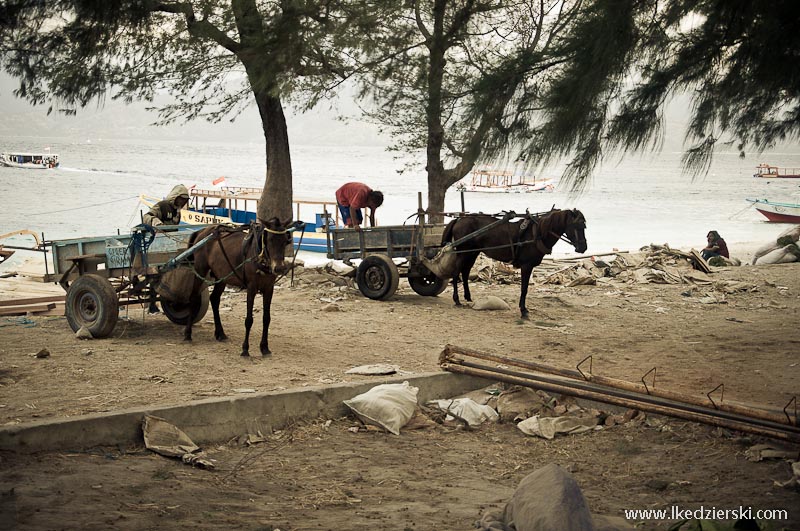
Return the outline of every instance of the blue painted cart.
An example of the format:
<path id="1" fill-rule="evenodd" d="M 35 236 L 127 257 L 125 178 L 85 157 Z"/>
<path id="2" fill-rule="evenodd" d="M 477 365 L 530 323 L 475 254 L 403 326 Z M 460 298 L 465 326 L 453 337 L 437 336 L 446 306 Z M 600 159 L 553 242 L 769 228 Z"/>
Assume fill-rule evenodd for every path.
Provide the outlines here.
<path id="1" fill-rule="evenodd" d="M 189 262 L 194 251 L 209 242 L 207 237 L 189 249 L 188 241 L 192 234 L 203 227 L 171 227 L 161 226 L 156 234 L 144 228 L 136 228 L 129 234 L 71 239 L 47 242 L 51 248 L 54 271 L 59 284 L 66 290 L 65 315 L 74 332 L 84 327 L 96 338 L 108 337 L 114 329 L 121 306 L 149 304 L 159 302 L 164 313 L 170 321 L 184 326 L 191 315 L 187 297 L 167 297 L 158 289 L 166 275 Z M 198 322 L 206 313 L 208 306 L 208 291 L 203 289 L 201 310 L 193 321 Z"/>

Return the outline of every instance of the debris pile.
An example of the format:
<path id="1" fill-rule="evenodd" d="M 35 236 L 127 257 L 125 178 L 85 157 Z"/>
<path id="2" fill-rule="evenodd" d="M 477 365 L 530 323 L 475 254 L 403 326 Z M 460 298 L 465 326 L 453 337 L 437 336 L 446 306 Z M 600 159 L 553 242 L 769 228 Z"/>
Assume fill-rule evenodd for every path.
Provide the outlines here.
<path id="1" fill-rule="evenodd" d="M 551 395 L 543 391 L 521 386 L 500 383 L 455 398 L 432 400 L 423 406 L 417 403 L 417 389 L 405 382 L 401 384 L 383 384 L 344 402 L 363 424 L 363 430 L 368 431 L 376 427 L 397 435 L 416 417 L 413 428 L 442 426 L 461 429 L 470 429 L 487 422 L 513 423 L 526 435 L 552 439 L 558 434 L 576 434 L 629 423 L 639 423 L 645 419 L 645 413 L 632 409 L 617 413 L 582 407 L 572 397 Z M 426 422 L 420 422 L 419 417 L 426 417 Z"/>

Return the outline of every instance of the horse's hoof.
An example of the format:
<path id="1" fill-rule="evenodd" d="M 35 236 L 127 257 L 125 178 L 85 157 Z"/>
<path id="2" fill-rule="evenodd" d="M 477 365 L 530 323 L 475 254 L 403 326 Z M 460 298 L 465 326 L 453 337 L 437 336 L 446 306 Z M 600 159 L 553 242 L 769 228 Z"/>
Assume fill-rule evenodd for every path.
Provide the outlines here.
<path id="1" fill-rule="evenodd" d="M 215 334 L 215 339 L 218 341 L 224 341 L 228 340 L 228 336 L 223 333 L 224 334 Z"/>
<path id="2" fill-rule="evenodd" d="M 524 320 L 529 320 L 529 316 L 528 312 L 525 312 L 521 314 L 521 319 Z"/>
<path id="3" fill-rule="evenodd" d="M 268 350 L 261 350 L 261 353 L 263 357 L 269 356 L 273 353 L 271 351 L 267 349 Z"/>
<path id="4" fill-rule="evenodd" d="M 183 341 L 186 342 L 191 342 L 192 340 L 192 338 L 190 337 L 184 337 Z"/>
<path id="5" fill-rule="evenodd" d="M 245 357 L 249 357 L 249 352 L 247 351 L 242 351 L 242 354 L 241 352 L 240 356 Z"/>

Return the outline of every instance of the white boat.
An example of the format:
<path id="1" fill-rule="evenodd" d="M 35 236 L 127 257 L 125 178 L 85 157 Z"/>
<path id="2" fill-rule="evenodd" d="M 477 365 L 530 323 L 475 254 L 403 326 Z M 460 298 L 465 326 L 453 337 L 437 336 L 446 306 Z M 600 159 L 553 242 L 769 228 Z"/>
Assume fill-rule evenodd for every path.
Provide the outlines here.
<path id="1" fill-rule="evenodd" d="M 34 169 L 51 169 L 59 167 L 58 155 L 49 153 L 33 153 L 14 152 L 10 153 L 0 153 L 0 165 L 17 168 Z"/>
<path id="2" fill-rule="evenodd" d="M 800 223 L 800 204 L 796 203 L 780 202 L 775 202 L 764 199 L 752 199 L 748 198 L 747 201 L 753 204 L 754 207 L 771 222 L 784 223 Z"/>
<path id="3" fill-rule="evenodd" d="M 554 191 L 554 186 L 552 180 L 548 179 L 543 180 L 529 179 L 524 176 L 519 176 L 507 171 L 481 170 L 473 170 L 469 179 L 464 179 L 456 184 L 457 191 L 472 192 L 505 193 L 523 193 L 545 191 Z"/>
<path id="4" fill-rule="evenodd" d="M 800 168 L 786 168 L 774 166 L 767 164 L 761 164 L 756 167 L 756 172 L 753 176 L 757 178 L 800 178 Z"/>
<path id="5" fill-rule="evenodd" d="M 181 224 L 197 225 L 223 223 L 232 224 L 247 224 L 256 219 L 256 214 L 261 197 L 262 188 L 236 187 L 225 186 L 215 189 L 207 189 L 189 188 L 190 198 L 189 204 L 181 211 Z M 337 227 L 339 222 L 339 212 L 335 202 L 316 200 L 294 199 L 293 203 L 295 219 L 306 222 L 305 230 L 302 234 L 298 232 L 293 234 L 294 243 L 300 250 L 327 253 L 327 227 Z M 162 199 L 140 194 L 140 202 L 148 208 Z M 312 215 L 313 208 L 313 221 L 309 219 Z"/>

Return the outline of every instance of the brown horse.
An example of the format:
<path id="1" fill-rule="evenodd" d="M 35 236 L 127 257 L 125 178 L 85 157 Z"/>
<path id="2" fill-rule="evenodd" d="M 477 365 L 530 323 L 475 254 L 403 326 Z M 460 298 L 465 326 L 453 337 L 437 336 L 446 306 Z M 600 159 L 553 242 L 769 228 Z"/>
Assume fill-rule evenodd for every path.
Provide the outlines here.
<path id="1" fill-rule="evenodd" d="M 471 301 L 468 280 L 470 271 L 481 251 L 492 259 L 512 264 L 521 270 L 521 290 L 519 305 L 522 319 L 527 319 L 529 313 L 525 305 L 531 273 L 534 267 L 540 264 L 544 256 L 550 253 L 559 239 L 564 239 L 573 245 L 576 252 L 581 253 L 588 249 L 584 233 L 586 224 L 584 215 L 579 210 L 553 210 L 541 215 L 524 215 L 520 221 L 503 221 L 475 237 L 466 239 L 456 247 L 456 268 L 452 278 L 454 290 L 453 299 L 456 305 L 460 305 L 458 294 L 458 279 L 460 274 L 463 283 L 464 297 L 467 301 Z M 442 245 L 458 240 L 498 221 L 495 217 L 484 214 L 470 214 L 451 221 L 443 232 Z"/>
<path id="2" fill-rule="evenodd" d="M 245 322 L 245 335 L 241 356 L 249 356 L 249 337 L 253 319 L 253 307 L 256 294 L 261 292 L 263 305 L 262 318 L 263 328 L 259 351 L 265 356 L 271 353 L 268 347 L 268 330 L 270 322 L 270 307 L 275 283 L 279 275 L 286 274 L 288 267 L 284 260 L 285 247 L 292 242 L 290 221 L 282 223 L 275 217 L 264 224 L 254 223 L 247 227 L 232 228 L 220 225 L 211 226 L 194 233 L 188 242 L 190 246 L 211 234 L 217 234 L 215 238 L 194 253 L 194 268 L 197 275 L 190 303 L 191 315 L 184 333 L 184 340 L 192 341 L 192 324 L 201 304 L 200 292 L 207 287 L 206 276 L 214 280 L 214 286 L 210 296 L 215 326 L 214 338 L 219 341 L 228 339 L 222 327 L 219 312 L 220 299 L 226 284 L 247 289 L 247 310 Z"/>

